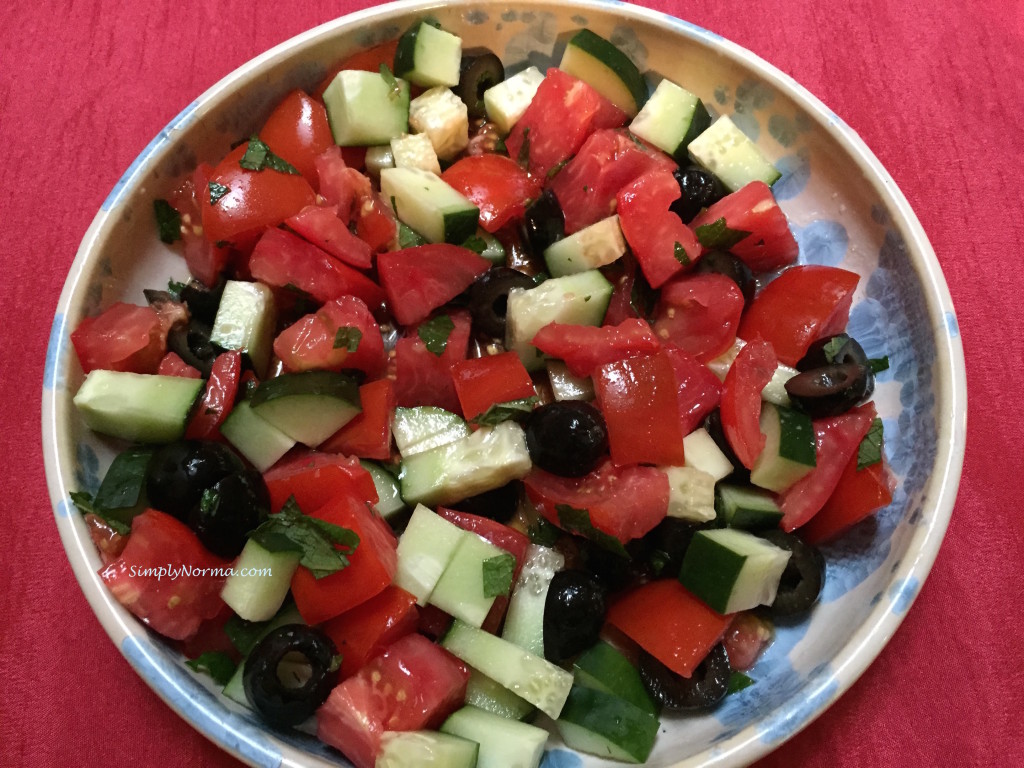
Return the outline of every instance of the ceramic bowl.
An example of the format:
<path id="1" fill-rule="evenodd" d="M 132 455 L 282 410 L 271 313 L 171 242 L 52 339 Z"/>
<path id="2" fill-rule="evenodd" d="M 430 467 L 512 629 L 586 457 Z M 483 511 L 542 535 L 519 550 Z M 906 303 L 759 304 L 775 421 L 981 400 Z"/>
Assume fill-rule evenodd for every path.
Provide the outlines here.
<path id="1" fill-rule="evenodd" d="M 891 506 L 827 550 L 827 577 L 823 597 L 807 622 L 779 627 L 775 642 L 750 673 L 756 684 L 730 697 L 713 713 L 696 717 L 666 717 L 649 765 L 738 765 L 748 763 L 782 743 L 834 702 L 876 657 L 908 611 L 936 556 L 952 510 L 963 459 L 966 405 L 963 355 L 949 293 L 924 231 L 890 176 L 852 130 L 801 86 L 751 53 L 710 32 L 669 16 L 618 2 L 549 1 L 507 4 L 503 2 L 405 2 L 381 6 L 327 23 L 274 48 L 233 72 L 189 105 L 146 147 L 108 196 L 82 242 L 59 301 L 50 339 L 43 395 L 43 438 L 49 487 L 59 531 L 78 581 L 106 631 L 135 670 L 176 712 L 216 743 L 253 766 L 339 766 L 345 759 L 306 734 L 270 732 L 255 716 L 223 698 L 182 664 L 182 658 L 111 599 L 96 573 L 101 564 L 69 495 L 72 490 L 95 490 L 115 446 L 85 430 L 70 401 L 83 378 L 68 337 L 81 319 L 120 299 L 141 304 L 143 288 L 186 277 L 184 261 L 158 241 L 152 219 L 152 199 L 166 195 L 198 161 L 216 161 L 234 142 L 256 130 L 280 97 L 295 87 L 313 88 L 332 64 L 353 51 L 398 36 L 413 20 L 429 13 L 471 45 L 488 45 L 512 71 L 529 63 L 543 68 L 558 61 L 568 33 L 585 25 L 622 47 L 654 84 L 661 77 L 672 78 L 700 96 L 714 113 L 729 115 L 784 172 L 773 191 L 789 217 L 804 262 L 843 266 L 860 274 L 849 328 L 871 357 L 889 355 L 891 369 L 879 375 L 875 400 L 884 423 L 888 461 L 900 480 Z M 553 737 L 544 764 L 547 768 L 603 765 L 602 761 L 564 750 Z"/>

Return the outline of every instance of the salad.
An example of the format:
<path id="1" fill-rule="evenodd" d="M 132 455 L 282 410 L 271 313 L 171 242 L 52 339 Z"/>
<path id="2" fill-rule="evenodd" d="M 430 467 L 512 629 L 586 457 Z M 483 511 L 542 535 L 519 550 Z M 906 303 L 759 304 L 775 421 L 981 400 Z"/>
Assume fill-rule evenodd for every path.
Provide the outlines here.
<path id="1" fill-rule="evenodd" d="M 212 164 L 202 162 L 154 212 L 158 237 L 184 257 L 192 278 L 145 291 L 145 304 L 115 303 L 79 325 L 70 337 L 86 377 L 74 400 L 85 426 L 117 441 L 120 449 L 98 488 L 74 494 L 102 560 L 101 578 L 121 605 L 183 652 L 189 666 L 276 728 L 310 729 L 357 766 L 539 766 L 552 731 L 573 750 L 643 764 L 655 746 L 660 719 L 709 710 L 754 680 L 746 674 L 771 641 L 773 619 L 807 614 L 823 588 L 824 561 L 818 547 L 891 502 L 894 480 L 884 460 L 882 427 L 870 400 L 883 359 L 870 359 L 845 330 L 858 275 L 840 268 L 798 264 L 798 246 L 770 189 L 780 172 L 727 116 L 714 117 L 686 85 L 641 74 L 624 52 L 587 28 L 570 37 L 558 68 L 506 72 L 499 57 L 424 19 L 395 40 L 358 53 L 336 66 L 316 90 L 288 93 L 261 128 Z"/>

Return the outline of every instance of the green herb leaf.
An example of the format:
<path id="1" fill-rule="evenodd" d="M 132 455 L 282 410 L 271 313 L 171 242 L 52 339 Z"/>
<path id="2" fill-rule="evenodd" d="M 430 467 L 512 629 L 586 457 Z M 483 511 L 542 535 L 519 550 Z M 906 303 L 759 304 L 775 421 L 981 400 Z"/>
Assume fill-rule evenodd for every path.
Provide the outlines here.
<path id="1" fill-rule="evenodd" d="M 482 255 L 487 248 L 487 243 L 481 236 L 475 235 L 467 239 L 461 246 L 473 251 L 479 255 Z"/>
<path id="2" fill-rule="evenodd" d="M 533 397 L 493 404 L 484 412 L 471 419 L 471 423 L 481 427 L 492 427 L 509 420 L 522 421 L 530 414 L 538 401 L 538 397 Z"/>
<path id="3" fill-rule="evenodd" d="M 181 239 L 181 217 L 179 212 L 167 201 L 163 199 L 155 199 L 153 203 L 154 213 L 156 219 L 159 237 L 162 242 L 169 244 Z"/>
<path id="4" fill-rule="evenodd" d="M 206 672 L 216 682 L 221 686 L 226 685 L 234 674 L 237 666 L 234 660 L 225 651 L 208 651 L 203 653 L 197 658 L 185 661 L 186 665 L 197 672 Z"/>
<path id="5" fill-rule="evenodd" d="M 594 527 L 591 521 L 589 512 L 584 509 L 577 509 L 567 504 L 559 504 L 554 507 L 559 519 L 559 526 L 564 530 L 588 539 L 605 549 L 615 554 L 628 559 L 628 554 L 621 542 L 616 538 Z"/>
<path id="6" fill-rule="evenodd" d="M 249 141 L 245 152 L 239 161 L 239 165 L 244 169 L 258 172 L 267 169 L 291 175 L 299 175 L 299 171 L 289 163 L 272 152 L 267 144 L 256 136 L 252 136 Z"/>
<path id="7" fill-rule="evenodd" d="M 508 594 L 511 588 L 516 563 L 516 559 L 511 553 L 505 553 L 484 560 L 482 564 L 483 576 L 483 587 L 485 597 L 494 597 Z"/>
<path id="8" fill-rule="evenodd" d="M 333 344 L 334 349 L 344 349 L 351 353 L 356 352 L 362 337 L 362 332 L 359 328 L 350 326 L 343 326 L 338 328 Z"/>
<path id="9" fill-rule="evenodd" d="M 244 656 L 248 655 L 271 625 L 272 620 L 257 622 L 246 621 L 233 613 L 224 625 L 224 632 L 237 650 Z"/>
<path id="10" fill-rule="evenodd" d="M 385 83 L 388 89 L 388 98 L 393 101 L 401 97 L 402 93 L 401 84 L 394 75 L 386 63 L 381 62 L 379 72 Z"/>
<path id="11" fill-rule="evenodd" d="M 494 148 L 494 153 L 508 155 L 508 149 L 505 143 L 505 137 L 500 137 L 495 141 Z"/>
<path id="12" fill-rule="evenodd" d="M 691 265 L 691 260 L 684 247 L 679 242 L 675 242 L 673 255 L 678 262 L 685 267 Z"/>
<path id="13" fill-rule="evenodd" d="M 641 317 L 647 319 L 652 318 L 658 299 L 658 292 L 652 288 L 640 270 L 636 269 L 630 294 L 630 307 Z"/>
<path id="14" fill-rule="evenodd" d="M 569 161 L 569 157 L 557 163 L 546 174 L 546 178 L 549 180 L 553 179 L 565 166 Z M 586 191 L 586 187 L 584 187 L 584 191 Z"/>
<path id="15" fill-rule="evenodd" d="M 216 205 L 220 199 L 230 192 L 230 190 L 227 186 L 211 181 L 208 184 L 211 206 Z"/>
<path id="16" fill-rule="evenodd" d="M 712 223 L 696 227 L 695 233 L 702 246 L 709 249 L 729 250 L 752 233 L 746 231 L 728 228 L 725 217 L 721 217 Z"/>
<path id="17" fill-rule="evenodd" d="M 530 158 L 530 127 L 526 127 L 523 132 L 522 144 L 519 151 L 517 159 L 518 164 L 524 167 L 528 167 Z"/>
<path id="18" fill-rule="evenodd" d="M 454 328 L 454 322 L 449 315 L 442 314 L 424 322 L 418 328 L 417 334 L 432 354 L 439 357 L 444 353 L 449 337 Z"/>
<path id="19" fill-rule="evenodd" d="M 129 534 L 131 529 L 130 524 L 119 519 L 101 508 L 96 506 L 91 494 L 81 491 L 71 491 L 70 496 L 71 500 L 83 515 L 92 514 L 104 521 L 105 524 L 118 534 L 125 535 Z"/>
<path id="20" fill-rule="evenodd" d="M 103 479 L 93 501 L 94 505 L 105 511 L 130 508 L 134 507 L 139 501 L 145 481 L 146 471 L 154 449 L 146 447 L 133 447 L 121 452 L 115 457 Z"/>
<path id="21" fill-rule="evenodd" d="M 858 471 L 881 461 L 882 457 L 883 425 L 881 418 L 875 418 L 872 423 L 867 433 L 859 445 L 858 452 L 857 467 Z"/>
<path id="22" fill-rule="evenodd" d="M 168 282 L 168 292 L 174 301 L 181 301 L 181 297 L 183 290 L 187 287 L 187 283 L 169 279 Z"/>
<path id="23" fill-rule="evenodd" d="M 740 691 L 753 685 L 755 681 L 747 675 L 741 672 L 733 671 L 730 676 L 727 689 L 727 695 Z"/>
<path id="24" fill-rule="evenodd" d="M 867 361 L 867 365 L 871 368 L 873 373 L 877 374 L 889 369 L 890 365 L 889 362 L 889 358 L 887 355 L 880 358 L 872 358 Z"/>
<path id="25" fill-rule="evenodd" d="M 560 535 L 560 529 L 543 517 L 539 517 L 528 529 L 527 533 L 532 543 L 542 546 L 553 547 L 557 541 Z"/>
<path id="26" fill-rule="evenodd" d="M 399 247 L 402 249 L 425 244 L 426 240 L 406 224 L 399 222 L 398 233 L 398 237 Z M 392 198 L 392 209 L 394 209 L 394 198 Z"/>
<path id="27" fill-rule="evenodd" d="M 318 579 L 336 572 L 350 564 L 346 555 L 352 554 L 359 542 L 359 536 L 351 530 L 305 515 L 291 496 L 280 512 L 272 515 L 250 534 L 250 538 L 271 552 L 290 551 L 300 553 L 299 563 L 306 568 Z"/>
<path id="28" fill-rule="evenodd" d="M 836 359 L 849 340 L 849 337 L 845 334 L 838 334 L 829 339 L 825 344 L 822 349 L 826 362 L 830 364 L 835 362 Z"/>

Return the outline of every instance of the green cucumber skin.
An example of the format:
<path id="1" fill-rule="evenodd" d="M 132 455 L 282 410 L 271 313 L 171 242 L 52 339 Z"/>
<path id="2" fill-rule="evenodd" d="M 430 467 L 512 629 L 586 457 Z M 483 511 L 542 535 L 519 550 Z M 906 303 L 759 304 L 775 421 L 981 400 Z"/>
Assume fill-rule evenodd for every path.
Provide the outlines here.
<path id="1" fill-rule="evenodd" d="M 577 684 L 603 691 L 627 702 L 641 710 L 652 715 L 658 715 L 658 707 L 647 692 L 637 669 L 621 652 L 607 642 L 601 641 L 580 655 L 574 663 L 573 670 Z"/>
<path id="2" fill-rule="evenodd" d="M 184 436 L 190 413 L 203 388 L 203 380 L 152 374 L 141 374 L 98 369 L 90 372 L 74 397 L 73 402 L 87 427 L 97 432 L 131 441 L 155 444 L 172 442 Z"/>
<path id="3" fill-rule="evenodd" d="M 653 749 L 660 722 L 656 716 L 606 692 L 581 686 L 573 686 L 559 719 L 556 723 L 567 745 L 578 750 L 601 756 L 610 756 L 617 759 L 641 763 L 645 762 Z M 565 728 L 566 723 L 578 728 Z M 613 754 L 617 748 L 621 754 Z"/>
<path id="4" fill-rule="evenodd" d="M 719 484 L 716 488 L 715 507 L 720 519 L 729 527 L 751 530 L 762 530 L 776 527 L 784 514 L 770 493 L 756 489 L 724 484 Z"/>
<path id="5" fill-rule="evenodd" d="M 698 533 L 693 539 L 684 556 L 678 580 L 690 591 L 719 613 L 724 613 L 730 599 L 735 582 L 746 560 L 745 556 L 739 554 L 713 540 Z M 716 563 L 716 568 L 706 568 L 707 563 Z M 724 574 L 732 574 L 732 580 L 726 578 Z"/>
<path id="6" fill-rule="evenodd" d="M 622 81 L 634 100 L 637 110 L 642 108 L 648 96 L 647 85 L 638 69 L 628 57 L 612 43 L 588 29 L 584 27 L 570 39 L 568 45 L 576 47 L 605 64 L 610 60 L 618 60 L 622 66 L 614 68 L 615 73 Z"/>
<path id="7" fill-rule="evenodd" d="M 692 141 L 709 127 L 712 121 L 709 113 L 702 100 L 698 99 L 694 108 L 694 112 L 688 129 L 672 156 L 678 163 L 689 163 L 689 158 L 687 148 Z"/>
<path id="8" fill-rule="evenodd" d="M 780 421 L 782 439 L 780 439 L 779 456 L 807 466 L 816 466 L 815 432 L 812 421 L 806 414 L 787 408 L 777 407 Z"/>
<path id="9" fill-rule="evenodd" d="M 354 378 L 348 375 L 331 371 L 310 371 L 283 374 L 263 381 L 257 386 L 250 399 L 251 405 L 255 407 L 279 398 L 297 395 L 322 395 L 345 400 L 357 407 L 361 407 L 358 384 Z"/>
<path id="10" fill-rule="evenodd" d="M 444 239 L 447 244 L 462 245 L 476 234 L 479 221 L 479 209 L 464 208 L 453 212 L 443 214 Z"/>

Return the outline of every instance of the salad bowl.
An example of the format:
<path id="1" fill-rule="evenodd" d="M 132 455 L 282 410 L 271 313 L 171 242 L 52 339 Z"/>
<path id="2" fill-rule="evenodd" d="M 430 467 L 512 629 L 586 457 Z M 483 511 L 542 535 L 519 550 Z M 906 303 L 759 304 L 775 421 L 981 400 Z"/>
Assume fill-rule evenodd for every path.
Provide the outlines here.
<path id="1" fill-rule="evenodd" d="M 645 72 L 651 85 L 666 76 L 698 94 L 713 114 L 729 115 L 783 173 L 772 189 L 799 244 L 801 263 L 841 266 L 860 275 L 848 326 L 870 357 L 889 357 L 889 370 L 879 374 L 874 400 L 884 424 L 887 460 L 898 481 L 891 506 L 825 548 L 827 575 L 822 599 L 807 619 L 777 626 L 773 644 L 749 673 L 755 684 L 730 696 L 710 714 L 666 718 L 648 765 L 719 766 L 747 764 L 780 745 L 833 703 L 879 654 L 909 610 L 937 554 L 952 511 L 963 459 L 966 405 L 964 362 L 954 310 L 935 255 L 907 200 L 872 153 L 844 122 L 793 80 L 743 48 L 677 18 L 618 2 L 520 2 L 513 8 L 493 1 L 436 3 L 417 0 L 379 6 L 317 27 L 264 53 L 223 79 L 187 106 L 151 141 L 110 193 L 82 241 L 59 301 L 51 332 L 43 394 L 43 443 L 49 490 L 60 535 L 79 584 L 105 630 L 134 669 L 173 710 L 222 748 L 252 766 L 346 766 L 345 758 L 303 731 L 271 731 L 253 714 L 220 696 L 210 680 L 187 669 L 180 654 L 148 631 L 109 594 L 98 575 L 100 560 L 70 493 L 95 490 L 116 448 L 85 429 L 71 401 L 83 377 L 68 336 L 82 319 L 119 300 L 140 302 L 143 289 L 188 277 L 184 260 L 158 239 L 152 216 L 153 198 L 165 197 L 198 162 L 215 160 L 259 126 L 280 99 L 294 88 L 314 89 L 335 62 L 360 49 L 395 38 L 415 20 L 430 14 L 469 45 L 487 46 L 498 54 L 508 70 L 556 65 L 569 35 L 584 25 L 613 42 Z M 543 765 L 552 768 L 605 765 L 601 760 L 566 750 L 553 736 Z"/>

